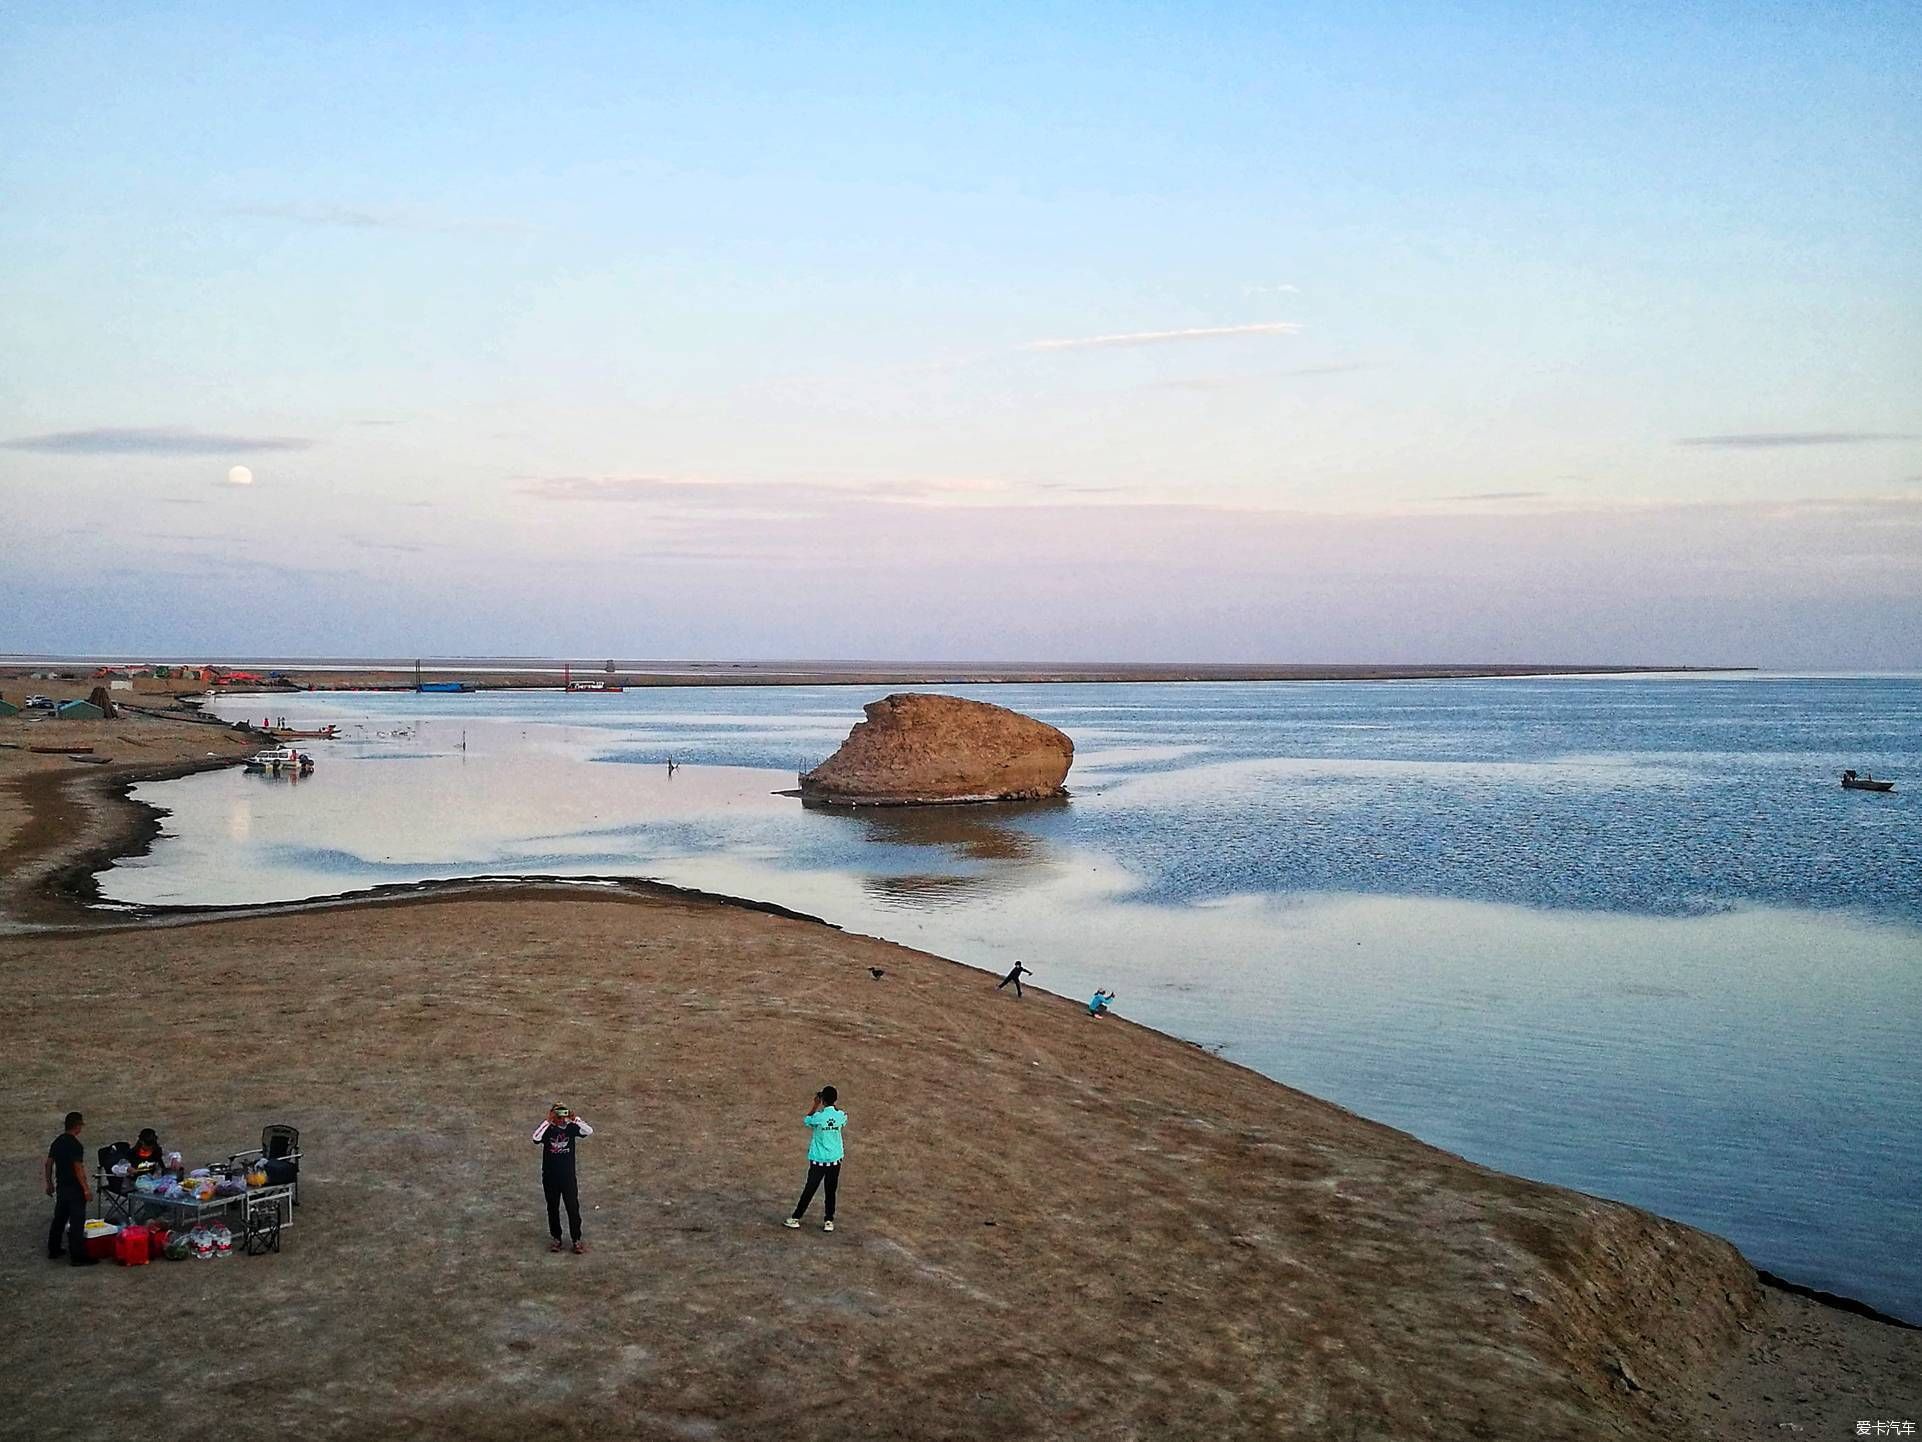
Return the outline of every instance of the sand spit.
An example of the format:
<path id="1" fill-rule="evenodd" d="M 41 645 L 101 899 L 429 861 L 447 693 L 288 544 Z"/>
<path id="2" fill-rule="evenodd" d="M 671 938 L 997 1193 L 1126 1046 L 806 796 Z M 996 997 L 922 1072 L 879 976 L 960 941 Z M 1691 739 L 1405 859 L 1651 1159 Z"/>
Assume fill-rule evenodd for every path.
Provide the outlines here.
<path id="1" fill-rule="evenodd" d="M 0 932 L 24 924 L 44 924 L 73 919 L 70 904 L 58 899 L 93 895 L 93 873 L 114 857 L 142 853 L 160 829 L 156 810 L 130 801 L 125 792 L 137 781 L 163 779 L 235 764 L 264 743 L 227 727 L 145 712 L 126 712 L 114 720 L 74 721 L 0 716 Z M 27 749 L 53 745 L 85 748 L 86 760 Z"/>
<path id="2" fill-rule="evenodd" d="M 694 898 L 587 887 L 495 887 L 154 927 L 76 927 L 73 904 L 45 894 L 44 807 L 73 806 L 106 835 L 141 810 L 79 774 L 33 784 L 40 763 L 0 749 L 0 856 L 39 867 L 42 933 L 0 937 L 12 1006 L 0 1010 L 0 1209 L 13 1240 L 0 1254 L 0 1293 L 18 1326 L 0 1327 L 0 1369 L 15 1400 L 0 1433 L 117 1437 L 133 1412 L 169 1431 L 269 1396 L 300 1437 L 1682 1438 L 1852 1434 L 1857 1418 L 1922 1417 L 1922 1336 L 1769 1289 L 1726 1242 L 1633 1209 L 1485 1170 L 1156 1033 L 1038 993 L 1018 1003 L 974 969 L 814 923 Z M 77 1273 L 45 1264 L 38 1158 L 66 1106 L 87 1110 L 95 1143 L 150 1124 L 196 1155 L 246 1145 L 264 1121 L 296 1120 L 310 1148 L 300 1220 L 279 1257 Z M 582 1151 L 590 1255 L 547 1254 L 529 1128 L 552 1098 L 570 1100 L 598 1129 Z M 834 1081 L 851 1116 L 839 1232 L 780 1228 L 801 1179 L 801 1110 L 821 1082 Z"/>

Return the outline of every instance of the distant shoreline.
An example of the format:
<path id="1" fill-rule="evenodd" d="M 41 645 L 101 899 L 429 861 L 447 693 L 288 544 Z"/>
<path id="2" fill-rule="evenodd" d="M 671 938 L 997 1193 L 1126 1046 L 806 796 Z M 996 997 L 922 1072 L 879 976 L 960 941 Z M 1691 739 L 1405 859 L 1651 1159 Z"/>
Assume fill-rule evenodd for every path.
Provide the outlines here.
<path id="1" fill-rule="evenodd" d="M 474 690 L 556 689 L 569 680 L 646 689 L 727 686 L 890 686 L 1227 682 L 1340 682 L 1753 673 L 1755 667 L 1550 664 L 1444 663 L 1420 665 L 1350 664 L 1023 663 L 1006 665 L 838 662 L 584 662 L 577 665 L 539 658 L 423 658 L 417 673 L 413 663 L 336 660 L 219 661 L 206 663 L 236 670 L 285 673 L 285 680 L 274 684 L 223 686 L 221 691 L 412 690 L 415 683 L 463 683 Z M 0 657 L 0 679 L 17 680 L 34 670 L 66 670 L 85 680 L 96 667 L 141 664 L 118 658 Z"/>

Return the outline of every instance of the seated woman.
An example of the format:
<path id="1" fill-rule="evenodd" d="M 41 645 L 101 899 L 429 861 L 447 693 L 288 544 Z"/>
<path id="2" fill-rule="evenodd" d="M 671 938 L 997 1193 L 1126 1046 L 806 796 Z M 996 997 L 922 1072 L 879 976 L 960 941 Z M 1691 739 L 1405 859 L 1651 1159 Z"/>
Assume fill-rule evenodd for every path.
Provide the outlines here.
<path id="1" fill-rule="evenodd" d="M 153 1128 L 144 1128 L 132 1148 L 131 1158 L 135 1174 L 157 1174 L 171 1169 L 177 1173 L 181 1168 L 177 1159 L 170 1169 L 167 1157 Z"/>

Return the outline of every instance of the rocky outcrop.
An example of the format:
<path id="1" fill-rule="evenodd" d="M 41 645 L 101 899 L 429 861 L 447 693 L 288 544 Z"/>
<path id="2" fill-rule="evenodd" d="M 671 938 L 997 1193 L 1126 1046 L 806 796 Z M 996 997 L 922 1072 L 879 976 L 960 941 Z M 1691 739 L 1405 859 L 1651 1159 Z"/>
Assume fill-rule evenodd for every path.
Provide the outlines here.
<path id="1" fill-rule="evenodd" d="M 984 702 L 940 695 L 901 692 L 865 706 L 865 716 L 832 757 L 801 777 L 803 799 L 844 805 L 903 805 L 1037 799 L 1062 795 L 1073 756 L 1073 741 L 1058 729 L 1009 709 Z"/>

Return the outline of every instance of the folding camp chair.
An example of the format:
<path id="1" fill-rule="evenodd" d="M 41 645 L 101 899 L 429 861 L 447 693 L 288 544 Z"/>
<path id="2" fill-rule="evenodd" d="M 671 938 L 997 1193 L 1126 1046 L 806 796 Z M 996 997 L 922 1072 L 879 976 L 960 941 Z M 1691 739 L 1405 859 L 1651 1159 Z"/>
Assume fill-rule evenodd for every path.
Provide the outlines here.
<path id="1" fill-rule="evenodd" d="M 273 1177 L 284 1176 L 294 1187 L 293 1195 L 294 1205 L 298 1206 L 298 1173 L 301 1154 L 298 1128 L 283 1124 L 271 1124 L 263 1127 L 261 1148 L 232 1154 L 229 1160 L 236 1163 L 257 1162 Z"/>
<path id="2" fill-rule="evenodd" d="M 98 1165 L 95 1174 L 95 1195 L 101 1219 L 124 1225 L 136 1220 L 132 1175 L 115 1175 L 111 1169 L 118 1162 L 131 1160 L 132 1150 L 130 1143 L 122 1141 L 101 1146 L 97 1152 Z"/>

